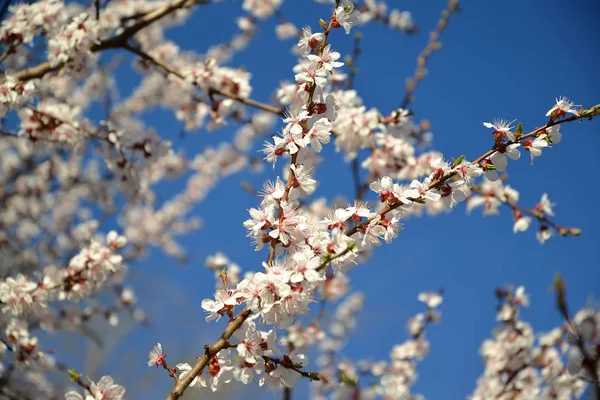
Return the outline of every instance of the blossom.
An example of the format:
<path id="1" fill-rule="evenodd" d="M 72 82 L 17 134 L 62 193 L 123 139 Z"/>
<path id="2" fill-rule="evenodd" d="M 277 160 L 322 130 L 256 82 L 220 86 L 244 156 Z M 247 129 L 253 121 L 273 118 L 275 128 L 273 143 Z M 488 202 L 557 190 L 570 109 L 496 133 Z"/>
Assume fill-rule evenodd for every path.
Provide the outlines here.
<path id="1" fill-rule="evenodd" d="M 273 225 L 273 229 L 267 234 L 272 238 L 280 240 L 282 244 L 287 245 L 292 240 L 298 240 L 303 236 L 303 232 L 306 227 L 306 217 L 300 213 L 292 203 L 282 201 L 280 204 L 281 216 Z"/>
<path id="2" fill-rule="evenodd" d="M 44 299 L 42 295 L 36 297 L 35 292 L 38 285 L 33 282 L 28 280 L 24 275 L 18 274 L 16 278 L 9 277 L 4 281 L 0 282 L 0 300 L 3 304 L 2 308 L 3 312 L 9 312 L 14 316 L 19 315 L 31 310 L 39 309 L 45 307 Z"/>
<path id="3" fill-rule="evenodd" d="M 110 376 L 104 376 L 96 383 L 91 380 L 89 392 L 86 392 L 85 400 L 124 400 L 125 391 L 125 387 L 115 384 Z M 72 391 L 65 394 L 65 399 L 70 400 L 82 400 L 85 398 L 76 392 Z"/>
<path id="4" fill-rule="evenodd" d="M 520 152 L 517 150 L 520 145 L 519 143 L 514 143 L 507 146 L 506 147 L 503 152 L 497 151 L 493 153 L 490 157 L 491 162 L 492 162 L 498 171 L 504 172 L 506 169 L 508 164 L 506 155 L 507 156 L 514 160 L 518 160 L 520 157 Z"/>
<path id="5" fill-rule="evenodd" d="M 229 264 L 229 260 L 227 256 L 220 252 L 218 252 L 213 255 L 208 255 L 205 261 L 205 266 L 209 269 L 216 271 L 219 271 Z"/>
<path id="6" fill-rule="evenodd" d="M 579 114 L 578 110 L 574 107 L 574 103 L 564 96 L 556 99 L 556 103 L 546 114 L 546 116 L 552 116 L 553 119 L 562 117 L 569 113 L 578 116 Z"/>
<path id="7" fill-rule="evenodd" d="M 269 206 L 273 204 L 274 201 L 278 201 L 282 198 L 285 192 L 285 184 L 278 176 L 274 184 L 272 181 L 266 181 L 263 185 L 260 195 L 264 196 L 263 204 L 265 202 L 265 206 Z"/>
<path id="8" fill-rule="evenodd" d="M 107 243 L 110 248 L 114 250 L 122 248 L 127 244 L 127 238 L 124 236 L 120 235 L 115 231 L 113 230 L 108 233 L 106 239 Z"/>
<path id="9" fill-rule="evenodd" d="M 493 122 L 484 122 L 483 125 L 487 128 L 494 129 L 493 135 L 496 140 L 499 141 L 505 138 L 508 138 L 510 142 L 515 142 L 516 138 L 515 134 L 510 130 L 514 127 L 512 125 L 516 120 L 510 121 L 503 119 L 496 118 L 491 121 Z"/>
<path id="10" fill-rule="evenodd" d="M 328 229 L 332 229 L 336 227 L 341 228 L 345 227 L 345 221 L 353 215 L 349 210 L 342 208 L 337 208 L 333 211 L 329 211 L 327 216 L 322 222 L 326 224 Z"/>
<path id="11" fill-rule="evenodd" d="M 241 341 L 237 347 L 237 351 L 240 357 L 242 357 L 247 363 L 254 364 L 261 358 L 264 352 L 262 344 L 262 335 L 257 331 L 253 322 L 248 322 L 235 334 Z"/>
<path id="12" fill-rule="evenodd" d="M 326 70 L 330 72 L 335 68 L 339 68 L 345 64 L 337 61 L 340 57 L 340 52 L 331 51 L 331 46 L 327 45 L 320 53 L 320 55 L 315 55 L 310 54 L 306 57 L 314 63 L 318 64 Z"/>
<path id="13" fill-rule="evenodd" d="M 186 363 L 180 363 L 176 365 L 175 364 L 175 368 L 180 371 L 180 373 L 178 377 L 180 381 L 181 380 L 184 379 L 191 371 L 192 370 L 192 366 L 190 364 Z M 199 376 L 196 376 L 192 381 L 189 386 L 194 387 L 198 386 Z"/>
<path id="14" fill-rule="evenodd" d="M 293 176 L 290 177 L 290 182 L 292 189 L 300 189 L 303 193 L 307 195 L 312 193 L 315 191 L 317 182 L 312 177 L 310 173 L 311 171 L 306 169 L 305 165 L 298 165 L 292 164 L 289 169 L 293 172 Z"/>
<path id="15" fill-rule="evenodd" d="M 409 11 L 405 11 L 401 12 L 397 9 L 393 9 L 389 15 L 389 26 L 393 28 L 408 32 L 414 31 L 416 27 L 414 23 L 412 15 Z"/>
<path id="16" fill-rule="evenodd" d="M 326 86 L 327 82 L 326 76 L 328 71 L 326 69 L 311 62 L 305 62 L 300 65 L 300 72 L 295 75 L 295 80 L 300 83 L 309 83 L 314 84 L 318 87 L 322 89 Z"/>
<path id="17" fill-rule="evenodd" d="M 433 292 L 421 292 L 418 296 L 418 300 L 426 304 L 428 308 L 435 308 L 439 306 L 442 302 L 444 298 L 439 294 L 441 293 Z"/>
<path id="18" fill-rule="evenodd" d="M 558 144 L 562 139 L 562 135 L 560 132 L 560 125 L 555 125 L 548 127 L 544 130 L 550 140 L 551 144 Z"/>
<path id="19" fill-rule="evenodd" d="M 362 246 L 368 249 L 372 246 L 380 246 L 381 244 L 379 238 L 384 237 L 386 233 L 386 229 L 380 225 L 381 217 L 379 215 L 369 222 L 369 223 L 364 229 L 362 240 Z"/>
<path id="20" fill-rule="evenodd" d="M 148 366 L 152 366 L 154 365 L 158 366 L 162 364 L 165 357 L 166 357 L 162 350 L 162 347 L 160 343 L 156 343 L 158 344 L 149 352 L 149 357 Z"/>
<path id="21" fill-rule="evenodd" d="M 315 33 L 313 34 L 310 27 L 304 27 L 303 30 L 302 35 L 297 45 L 302 56 L 306 56 L 310 54 L 311 50 L 317 47 L 321 42 L 323 38 L 323 33 Z"/>
<path id="22" fill-rule="evenodd" d="M 385 228 L 384 239 L 388 244 L 391 243 L 392 239 L 395 239 L 403 228 L 401 224 L 399 219 L 395 216 L 388 220 L 384 215 L 381 218 L 380 224 Z"/>
<path id="23" fill-rule="evenodd" d="M 279 390 L 285 388 L 292 388 L 299 382 L 302 377 L 298 372 L 291 368 L 286 368 L 286 366 L 295 366 L 299 365 L 302 366 L 308 364 L 308 358 L 297 350 L 295 350 L 288 355 L 283 356 L 284 363 L 280 365 L 275 365 L 275 369 L 265 375 L 265 379 L 269 388 L 273 390 Z"/>
<path id="24" fill-rule="evenodd" d="M 525 290 L 524 286 L 519 286 L 516 290 L 514 296 L 513 295 L 513 300 L 515 304 L 519 304 L 525 307 L 529 307 L 529 297 Z"/>
<path id="25" fill-rule="evenodd" d="M 293 38 L 297 36 L 299 31 L 298 30 L 292 23 L 287 22 L 277 25 L 276 29 L 276 33 L 277 37 L 281 40 L 284 40 Z"/>
<path id="26" fill-rule="evenodd" d="M 244 0 L 242 8 L 250 13 L 255 17 L 263 19 L 268 17 L 272 15 L 277 9 L 281 5 L 282 0 Z"/>
<path id="27" fill-rule="evenodd" d="M 48 57 L 52 67 L 63 63 L 70 62 L 75 69 L 81 69 L 87 61 L 87 58 L 91 55 L 90 48 L 97 42 L 99 34 L 99 26 L 98 21 L 89 17 L 88 13 L 82 13 L 73 19 L 71 23 L 62 26 L 59 32 L 51 37 L 48 43 Z"/>
<path id="28" fill-rule="evenodd" d="M 319 118 L 313 125 L 304 138 L 304 145 L 306 146 L 310 143 L 313 149 L 318 153 L 322 150 L 322 144 L 326 144 L 330 142 L 330 138 L 331 134 L 332 126 L 331 122 L 326 118 Z"/>
<path id="29" fill-rule="evenodd" d="M 532 165 L 535 157 L 539 157 L 542 153 L 542 149 L 549 146 L 547 139 L 547 135 L 543 134 L 535 138 L 535 140 L 529 138 L 524 142 L 522 144 L 525 149 L 530 152 L 531 160 Z"/>
<path id="30" fill-rule="evenodd" d="M 536 234 L 536 237 L 540 244 L 545 244 L 545 242 L 553 236 L 553 231 L 543 224 L 538 230 Z"/>
<path id="31" fill-rule="evenodd" d="M 386 176 L 373 182 L 368 187 L 373 191 L 379 194 L 381 202 L 389 201 L 392 200 L 396 200 L 394 193 L 394 186 L 393 182 L 391 178 Z"/>
<path id="32" fill-rule="evenodd" d="M 467 194 L 468 188 L 465 187 L 465 181 L 459 181 L 457 182 L 450 182 L 445 185 L 441 187 L 442 194 L 442 198 L 446 206 L 451 208 L 455 207 L 458 203 L 463 201 L 467 198 Z"/>
<path id="33" fill-rule="evenodd" d="M 316 269 L 321 265 L 321 261 L 319 257 L 310 257 L 301 252 L 297 252 L 292 256 L 293 260 L 293 272 L 290 278 L 290 282 L 295 282 L 293 283 L 301 282 L 305 280 L 308 282 L 317 282 L 325 279 L 323 273 L 319 273 Z"/>
<path id="34" fill-rule="evenodd" d="M 261 231 L 266 229 L 273 225 L 275 218 L 274 214 L 275 210 L 273 204 L 269 204 L 259 209 L 251 208 L 249 212 L 251 219 L 246 220 L 243 224 L 245 228 L 253 232 L 255 235 Z"/>
<path id="35" fill-rule="evenodd" d="M 340 5 L 336 8 L 334 18 L 335 16 L 333 27 L 343 27 L 346 33 L 349 34 L 352 27 L 359 23 L 359 12 L 355 8 L 353 3 L 349 0 L 343 0 Z"/>
<path id="36" fill-rule="evenodd" d="M 410 185 L 408 189 L 416 190 L 416 195 L 410 193 L 411 197 L 418 198 L 422 197 L 423 198 L 432 201 L 437 201 L 440 199 L 441 195 L 435 191 L 428 188 L 431 182 L 432 181 L 428 178 L 422 182 L 420 182 L 417 180 L 413 180 Z"/>
<path id="37" fill-rule="evenodd" d="M 483 173 L 482 169 L 477 165 L 465 160 L 463 160 L 459 165 L 455 166 L 453 170 L 461 177 L 463 178 L 467 186 L 471 186 L 474 178 L 482 175 Z"/>
<path id="38" fill-rule="evenodd" d="M 289 112 L 286 116 L 286 118 L 282 121 L 288 124 L 284 129 L 284 134 L 290 133 L 294 139 L 300 138 L 304 130 L 303 122 L 310 117 L 307 111 L 302 109 L 296 113 Z"/>
<path id="39" fill-rule="evenodd" d="M 526 231 L 529 227 L 532 221 L 530 217 L 524 216 L 518 216 L 520 217 L 516 218 L 513 226 L 513 231 L 514 233 Z"/>
<path id="40" fill-rule="evenodd" d="M 541 198 L 540 202 L 536 205 L 536 210 L 537 210 L 546 214 L 550 216 L 554 216 L 553 207 L 556 205 L 550 201 L 548 196 L 547 193 L 544 193 Z"/>
<path id="41" fill-rule="evenodd" d="M 215 292 L 215 300 L 208 299 L 204 299 L 201 304 L 202 308 L 210 314 L 206 318 L 207 322 L 215 319 L 219 320 L 224 313 L 228 310 L 233 308 L 237 303 L 238 298 L 242 297 L 242 294 L 237 291 L 226 290 L 224 289 L 220 289 Z"/>

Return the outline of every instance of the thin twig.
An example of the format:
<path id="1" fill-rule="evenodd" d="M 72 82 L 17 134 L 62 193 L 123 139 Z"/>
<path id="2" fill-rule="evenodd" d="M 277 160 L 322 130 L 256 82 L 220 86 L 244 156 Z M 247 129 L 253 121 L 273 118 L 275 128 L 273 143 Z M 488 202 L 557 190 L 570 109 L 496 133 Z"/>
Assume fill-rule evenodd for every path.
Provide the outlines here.
<path id="1" fill-rule="evenodd" d="M 443 30 L 447 27 L 450 15 L 458 10 L 458 0 L 449 0 L 447 7 L 443 11 L 434 31 L 430 32 L 428 41 L 426 46 L 421 52 L 417 58 L 417 65 L 412 78 L 407 78 L 405 85 L 405 94 L 400 106 L 401 109 L 406 109 L 414 99 L 413 96 L 414 91 L 419 82 L 424 79 L 427 73 L 425 66 L 430 56 L 433 52 L 441 49 L 441 44 L 438 40 Z"/>
<path id="2" fill-rule="evenodd" d="M 519 205 L 512 202 L 507 199 L 501 198 L 492 191 L 486 192 L 478 185 L 471 187 L 471 191 L 487 198 L 494 198 L 511 209 L 516 213 L 528 215 L 533 217 L 538 220 L 541 224 L 548 225 L 554 229 L 562 236 L 577 236 L 581 234 L 581 230 L 577 228 L 568 228 L 558 225 L 542 212 L 535 209 L 530 209 Z"/>

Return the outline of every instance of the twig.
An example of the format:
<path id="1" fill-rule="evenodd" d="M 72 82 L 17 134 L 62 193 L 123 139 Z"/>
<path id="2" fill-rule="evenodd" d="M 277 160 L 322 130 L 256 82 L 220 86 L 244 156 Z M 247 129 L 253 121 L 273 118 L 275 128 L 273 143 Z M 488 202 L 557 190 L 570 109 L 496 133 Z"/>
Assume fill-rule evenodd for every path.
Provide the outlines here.
<path id="1" fill-rule="evenodd" d="M 507 199 L 501 198 L 492 191 L 488 192 L 483 191 L 479 185 L 471 187 L 471 191 L 487 198 L 492 197 L 513 210 L 514 213 L 525 214 L 534 217 L 542 224 L 551 226 L 554 229 L 562 236 L 577 236 L 581 234 L 581 230 L 577 228 L 568 228 L 558 225 L 542 212 L 535 209 L 530 209 L 511 202 Z"/>
<path id="2" fill-rule="evenodd" d="M 354 34 L 353 50 L 351 56 L 347 57 L 346 62 L 347 67 L 348 65 L 349 72 L 348 81 L 347 79 L 346 88 L 348 90 L 353 89 L 356 75 L 358 73 L 357 62 L 358 58 L 361 53 L 360 48 L 360 41 L 362 38 L 362 33 L 358 32 Z"/>
<path id="3" fill-rule="evenodd" d="M 403 109 L 407 108 L 413 100 L 413 94 L 416 87 L 421 80 L 426 76 L 427 72 L 425 68 L 428 59 L 433 52 L 441 49 L 441 44 L 438 40 L 442 32 L 446 28 L 451 14 L 458 10 L 458 0 L 449 0 L 447 7 L 443 11 L 434 31 L 430 32 L 429 39 L 426 46 L 421 52 L 417 58 L 417 65 L 412 78 L 407 78 L 405 85 L 405 94 L 400 106 Z"/>

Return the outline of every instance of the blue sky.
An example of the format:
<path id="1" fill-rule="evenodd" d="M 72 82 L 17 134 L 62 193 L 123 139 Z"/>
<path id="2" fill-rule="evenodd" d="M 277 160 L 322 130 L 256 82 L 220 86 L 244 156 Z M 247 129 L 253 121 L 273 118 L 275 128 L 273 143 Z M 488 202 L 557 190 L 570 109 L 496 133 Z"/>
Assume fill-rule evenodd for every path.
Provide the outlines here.
<path id="1" fill-rule="evenodd" d="M 569 300 L 572 310 L 585 305 L 590 296 L 599 296 L 600 218 L 594 201 L 600 192 L 593 183 L 600 145 L 600 120 L 562 126 L 563 142 L 548 150 L 531 166 L 527 155 L 509 165 L 510 184 L 521 192 L 521 204 L 532 207 L 545 191 L 556 204 L 556 222 L 584 230 L 579 238 L 553 238 L 544 246 L 538 245 L 533 231 L 513 235 L 511 214 L 504 209 L 500 217 L 467 216 L 463 205 L 446 215 L 405 220 L 405 230 L 395 242 L 377 249 L 371 259 L 350 272 L 352 288 L 366 294 L 365 309 L 358 317 L 359 325 L 342 355 L 352 358 L 388 359 L 391 347 L 407 338 L 404 327 L 408 318 L 423 309 L 415 298 L 421 290 L 445 289 L 442 323 L 426 332 L 432 346 L 430 355 L 419 366 L 419 379 L 415 389 L 430 399 L 460 399 L 472 392 L 483 365 L 477 349 L 495 325 L 495 287 L 511 283 L 526 286 L 533 304 L 521 314 L 540 333 L 561 323 L 551 291 L 553 275 L 560 270 L 568 285 Z M 545 122 L 544 114 L 562 94 L 587 107 L 600 102 L 597 74 L 600 50 L 593 38 L 600 37 L 600 6 L 593 1 L 564 2 L 507 0 L 500 2 L 461 2 L 463 11 L 453 16 L 442 38 L 443 50 L 433 54 L 427 66 L 429 74 L 416 90 L 413 108 L 417 119 L 426 118 L 431 122 L 435 148 L 451 158 L 464 154 L 472 160 L 492 145 L 491 133 L 481 125 L 495 116 L 522 121 L 526 132 Z M 162 398 L 172 384 L 165 371 L 145 368 L 146 353 L 158 340 L 163 344 L 169 362 L 193 361 L 218 334 L 222 324 L 206 325 L 199 301 L 212 295 L 215 278 L 203 265 L 206 256 L 220 250 L 247 270 L 260 270 L 267 252 L 255 252 L 242 225 L 248 210 L 260 201 L 239 187 L 242 179 L 257 186 L 281 173 L 280 165 L 259 174 L 244 172 L 222 181 L 193 212 L 204 221 L 203 229 L 181 239 L 189 252 L 189 263 L 183 265 L 155 250 L 147 259 L 132 265 L 130 279 L 153 322 L 152 327 L 137 327 L 130 331 L 94 374 L 115 373 L 130 382 L 130 398 Z M 404 79 L 414 71 L 416 56 L 427 42 L 427 32 L 433 29 L 446 0 L 389 1 L 390 6 L 410 10 L 421 30 L 411 37 L 375 24 L 360 30 L 364 36 L 355 87 L 367 106 L 376 106 L 384 113 L 398 106 L 404 94 Z M 267 102 L 280 80 L 292 80 L 295 61 L 289 50 L 293 42 L 279 42 L 274 36 L 275 19 L 261 23 L 259 36 L 251 46 L 234 57 L 230 65 L 243 66 L 252 72 L 253 98 Z M 185 49 L 202 52 L 218 41 L 226 41 L 236 32 L 234 17 L 242 14 L 240 1 L 228 1 L 199 8 L 186 26 L 172 30 L 168 35 Z M 199 131 L 178 139 L 180 125 L 165 112 L 147 116 L 147 122 L 191 156 L 206 146 L 231 139 L 235 126 L 213 133 Z M 330 144 L 323 154 L 328 162 L 316 172 L 320 185 L 316 195 L 330 198 L 338 193 L 353 196 L 352 178 L 348 166 Z M 327 18 L 330 8 L 310 1 L 287 0 L 281 12 L 299 27 L 309 24 L 316 30 L 319 18 Z M 352 50 L 352 37 L 339 30 L 331 33 L 329 43 L 344 55 Z M 124 95 L 135 86 L 136 77 L 124 69 L 119 74 Z M 157 193 L 165 199 L 172 195 L 173 185 Z M 305 384 L 297 392 L 306 393 Z"/>

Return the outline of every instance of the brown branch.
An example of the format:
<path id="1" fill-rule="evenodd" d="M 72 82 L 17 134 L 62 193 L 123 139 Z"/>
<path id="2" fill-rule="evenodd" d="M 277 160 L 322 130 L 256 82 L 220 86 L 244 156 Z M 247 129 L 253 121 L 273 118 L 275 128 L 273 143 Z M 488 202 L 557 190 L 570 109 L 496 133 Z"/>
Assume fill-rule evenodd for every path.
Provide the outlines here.
<path id="1" fill-rule="evenodd" d="M 358 32 L 354 34 L 353 50 L 351 56 L 348 56 L 345 60 L 349 70 L 349 74 L 348 79 L 346 85 L 347 90 L 354 88 L 355 77 L 358 72 L 357 61 L 361 53 L 360 48 L 360 41 L 362 38 L 362 33 Z"/>
<path id="2" fill-rule="evenodd" d="M 273 358 L 274 357 L 263 356 L 264 361 L 268 363 L 268 362 L 282 366 L 284 368 L 291 369 L 297 372 L 301 375 L 311 380 L 316 380 L 316 381 L 320 380 L 316 372 L 308 372 L 304 371 L 297 366 L 293 365 L 293 364 L 290 360 Z"/>
<path id="3" fill-rule="evenodd" d="M 405 94 L 400 106 L 403 109 L 407 108 L 413 100 L 413 94 L 416 87 L 420 81 L 424 79 L 427 73 L 425 66 L 430 56 L 433 52 L 441 49 L 441 44 L 438 40 L 443 30 L 447 27 L 450 16 L 452 13 L 458 11 L 458 0 L 449 0 L 447 7 L 443 11 L 434 31 L 430 32 L 428 41 L 426 46 L 421 52 L 417 58 L 417 65 L 412 78 L 407 78 L 405 85 Z"/>
<path id="4" fill-rule="evenodd" d="M 169 373 L 169 377 L 170 376 L 177 382 L 179 379 L 175 372 L 175 367 L 170 367 L 164 359 L 162 359 L 160 363 L 160 365 Z"/>
<path id="5" fill-rule="evenodd" d="M 179 9 L 188 8 L 197 4 L 206 4 L 212 0 L 176 0 L 144 15 L 142 19 L 134 25 L 124 29 L 122 33 L 93 45 L 90 49 L 91 53 L 95 53 L 110 49 L 114 49 L 122 47 L 132 37 L 141 30 L 149 25 Z M 23 69 L 11 75 L 16 79 L 23 82 L 42 77 L 48 73 L 60 70 L 67 63 L 62 63 L 52 67 L 51 62 L 45 62 L 35 66 Z"/>
<path id="6" fill-rule="evenodd" d="M 347 90 L 353 89 L 356 75 L 358 73 L 357 60 L 361 53 L 360 48 L 360 41 L 362 38 L 362 34 L 358 32 L 354 35 L 353 49 L 352 54 L 345 60 L 349 70 L 349 76 L 346 85 Z M 364 194 L 365 190 L 360 178 L 360 162 L 359 162 L 358 154 L 352 161 L 351 170 L 355 188 L 355 194 L 357 199 L 361 199 Z"/>
<path id="7" fill-rule="evenodd" d="M 175 400 L 181 397 L 186 389 L 198 375 L 202 372 L 203 368 L 207 365 L 211 358 L 217 355 L 222 350 L 230 347 L 229 340 L 233 334 L 251 314 L 250 309 L 245 309 L 233 319 L 229 322 L 221 336 L 213 345 L 207 346 L 204 355 L 200 357 L 190 372 L 184 377 L 177 381 L 173 389 L 166 398 L 168 400 Z"/>

